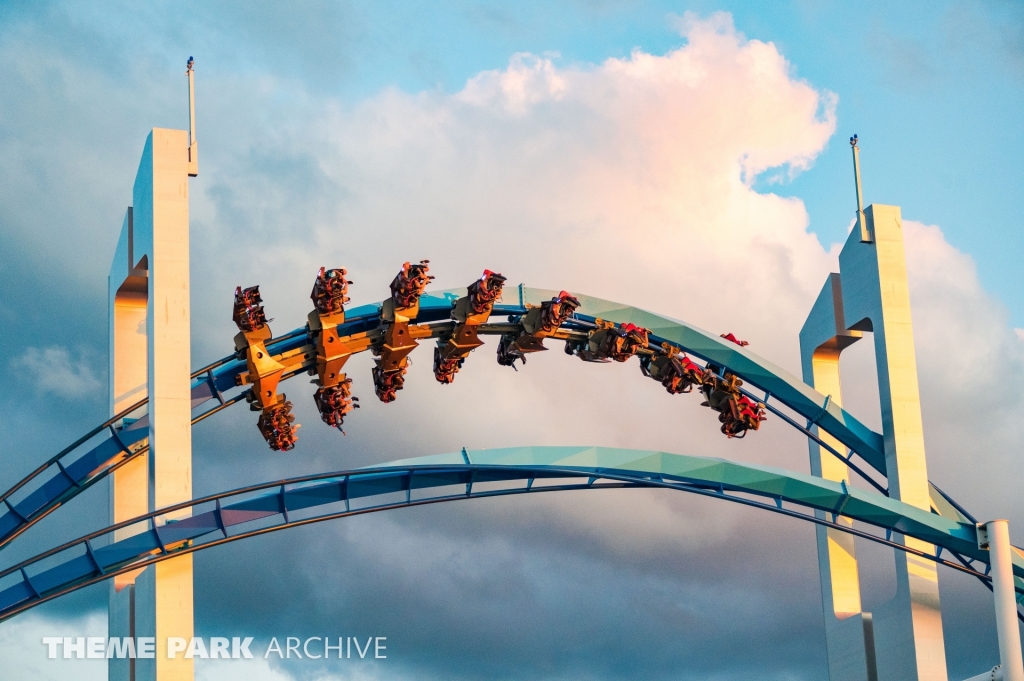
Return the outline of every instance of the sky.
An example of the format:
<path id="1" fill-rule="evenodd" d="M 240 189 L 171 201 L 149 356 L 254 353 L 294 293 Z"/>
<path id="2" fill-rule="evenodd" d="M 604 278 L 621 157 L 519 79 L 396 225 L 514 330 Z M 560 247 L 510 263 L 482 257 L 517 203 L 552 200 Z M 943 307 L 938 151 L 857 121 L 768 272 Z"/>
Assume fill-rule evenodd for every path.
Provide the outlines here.
<path id="1" fill-rule="evenodd" d="M 1017 485 L 1023 474 L 1020 399 L 1009 387 L 1024 379 L 1024 293 L 1019 285 L 1024 36 L 1024 9 L 1015 2 L 843 3 L 834 2 L 284 3 L 19 3 L 0 2 L 0 318 L 7 351 L 0 361 L 0 483 L 12 482 L 107 416 L 106 276 L 148 129 L 187 126 L 184 63 L 195 56 L 200 175 L 191 181 L 192 363 L 198 367 L 229 352 L 234 329 L 227 311 L 235 285 L 260 284 L 276 334 L 303 324 L 313 277 L 320 266 L 348 268 L 354 304 L 380 300 L 401 262 L 429 258 L 438 288 L 466 285 L 485 267 L 538 288 L 566 289 L 628 303 L 750 340 L 754 351 L 799 375 L 798 332 L 845 239 L 856 209 L 848 137 L 860 137 L 865 202 L 902 206 L 931 479 L 982 518 L 1009 517 L 1015 544 L 1024 543 Z M 196 627 L 201 636 L 387 635 L 388 660 L 331 667 L 310 661 L 198 664 L 196 677 L 264 679 L 819 679 L 827 673 L 813 530 L 802 523 L 664 491 L 607 491 L 446 504 L 307 527 L 206 551 L 196 556 Z M 368 357 L 348 365 L 364 407 L 346 422 L 346 437 L 319 425 L 309 388 L 286 384 L 303 428 L 293 453 L 268 452 L 248 411 L 229 411 L 194 428 L 196 495 L 279 478 L 473 447 L 555 444 L 623 446 L 729 458 L 808 471 L 805 443 L 774 418 L 754 437 L 727 442 L 695 400 L 658 391 L 633 365 L 586 366 L 557 352 L 537 356 L 517 374 L 494 364 L 486 347 L 473 354 L 451 387 L 432 381 L 428 347 L 416 351 L 406 388 L 390 406 L 373 400 Z M 0 664 L 21 678 L 60 679 L 69 669 L 43 659 L 43 635 L 103 635 L 107 590 L 100 584 L 0 624 Z M 978 674 L 997 663 L 991 596 L 971 578 L 942 570 L 940 578 L 950 679 Z M 5 564 L 106 524 L 106 491 L 97 487 L 6 549 Z M 880 428 L 870 344 L 860 342 L 844 354 L 844 402 L 865 423 Z M 891 551 L 862 545 L 865 608 L 886 602 L 894 588 Z M 75 667 L 82 678 L 105 678 L 103 665 Z"/>

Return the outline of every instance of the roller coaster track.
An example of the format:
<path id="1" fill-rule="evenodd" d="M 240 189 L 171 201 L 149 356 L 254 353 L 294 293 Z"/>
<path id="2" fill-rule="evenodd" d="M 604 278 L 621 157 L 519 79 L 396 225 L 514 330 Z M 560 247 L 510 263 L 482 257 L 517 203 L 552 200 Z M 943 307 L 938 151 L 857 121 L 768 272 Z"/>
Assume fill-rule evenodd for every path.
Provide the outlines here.
<path id="1" fill-rule="evenodd" d="M 763 394 L 746 394 L 840 459 L 884 497 L 886 490 L 872 472 L 884 477 L 886 468 L 881 435 L 869 429 L 839 406 L 782 369 L 735 344 L 683 322 L 597 298 L 578 296 L 582 307 L 550 337 L 556 340 L 584 340 L 598 320 L 635 324 L 650 330 L 652 344 L 666 343 L 731 372 Z M 7 510 L 0 518 L 0 548 L 4 547 L 43 518 L 148 449 L 147 400 L 142 400 L 114 416 L 38 467 L 0 497 Z M 246 362 L 237 352 L 192 373 L 193 425 L 246 398 L 249 389 L 244 384 Z M 312 335 L 307 326 L 266 342 L 267 349 L 286 369 L 282 380 L 315 370 L 316 355 Z M 452 332 L 451 310 L 455 300 L 466 293 L 465 289 L 423 294 L 413 333 L 416 338 L 437 338 Z M 492 312 L 491 319 L 507 317 L 508 322 L 490 321 L 478 328 L 482 335 L 501 335 L 513 330 L 519 317 L 557 292 L 520 287 L 510 290 Z M 337 332 L 344 341 L 362 341 L 365 349 L 382 334 L 379 303 L 351 309 Z M 93 550 L 91 540 L 113 530 L 109 528 L 83 540 L 97 575 L 73 577 L 74 585 L 85 585 L 173 554 L 163 543 L 158 556 L 131 559 L 131 567 L 124 567 L 119 560 L 97 560 L 105 548 Z M 2 594 L 22 589 L 31 605 L 67 592 L 69 587 L 50 584 L 47 577 L 28 577 L 30 561 L 0 574 L 0 578 L 17 569 L 24 578 L 19 587 L 0 592 L 0 618 L 7 616 Z M 931 485 L 932 513 L 928 514 L 973 530 L 974 518 L 939 489 Z M 971 566 L 975 560 L 986 561 L 987 552 L 966 549 L 959 535 L 951 546 L 931 538 L 925 540 L 951 552 L 962 564 L 939 561 L 987 579 Z M 621 486 L 676 486 L 683 483 L 645 482 L 622 472 L 620 477 L 597 476 Z M 844 454 L 826 444 L 810 428 L 814 425 L 833 436 L 850 451 Z M 163 541 L 155 519 L 171 511 L 163 508 L 149 516 L 152 539 Z M 879 527 L 916 537 L 897 526 L 866 519 Z M 850 528 L 806 515 L 806 519 L 856 533 Z M 381 476 L 398 476 L 398 471 L 380 468 Z M 873 538 L 903 550 L 914 551 L 898 543 Z M 274 485 L 299 484 L 310 480 L 299 479 Z M 219 543 L 230 540 L 224 527 Z M 539 470 L 530 478 L 551 477 Z M 758 494 L 739 485 L 732 490 Z M 862 492 L 850 489 L 850 498 Z M 689 487 L 685 491 L 708 493 Z M 438 497 L 428 503 L 451 499 Z M 177 506 L 182 509 L 202 502 Z M 185 529 L 180 520 L 173 526 Z M 389 504 L 374 510 L 396 507 Z M 361 481 L 368 474 L 359 471 Z M 809 502 L 807 508 L 820 508 Z"/>
<path id="2" fill-rule="evenodd" d="M 974 565 L 987 562 L 987 552 L 978 548 L 976 525 L 939 516 L 876 493 L 803 474 L 717 459 L 637 450 L 590 447 L 527 447 L 472 451 L 403 460 L 360 469 L 282 480 L 235 490 L 172 506 L 100 530 L 0 571 L 0 621 L 72 591 L 183 554 L 266 533 L 353 515 L 458 500 L 555 491 L 642 488 L 671 489 L 740 503 L 847 532 L 988 580 Z M 939 547 L 933 555 L 890 540 L 893 531 Z M 887 531 L 885 538 L 835 521 L 840 515 Z M 1024 594 L 1024 554 L 1018 551 L 1012 558 L 1018 593 Z M 942 550 L 950 552 L 959 562 L 943 559 Z"/>
<path id="3" fill-rule="evenodd" d="M 601 299 L 579 296 L 584 314 L 578 314 L 564 324 L 554 340 L 586 335 L 596 318 L 622 323 L 630 322 L 652 330 L 652 343 L 666 342 L 707 361 L 712 361 L 765 392 L 757 397 L 772 412 L 840 457 L 881 492 L 885 489 L 851 458 L 856 453 L 868 467 L 885 476 L 885 463 L 881 436 L 791 374 L 738 346 L 688 324 Z M 7 512 L 0 516 L 0 549 L 54 510 L 148 449 L 149 415 L 141 413 L 149 401 L 144 399 L 114 416 L 45 462 L 0 496 Z M 246 370 L 246 362 L 235 353 L 194 372 L 192 391 L 193 425 L 244 399 L 248 388 L 239 388 L 239 378 Z M 315 352 L 308 329 L 301 328 L 266 343 L 275 360 L 288 366 L 283 380 L 308 372 L 315 364 Z M 451 330 L 450 314 L 453 303 L 465 290 L 425 294 L 420 300 L 420 311 L 416 321 L 420 338 L 439 336 Z M 380 336 L 380 304 L 370 304 L 347 311 L 347 322 L 337 331 L 345 340 Z M 495 305 L 491 319 L 525 314 L 527 303 L 535 305 L 557 293 L 520 286 L 504 295 L 516 298 L 515 302 Z M 773 400 L 790 408 L 798 416 L 815 423 L 850 449 L 850 455 L 838 453 L 774 405 Z M 481 335 L 498 335 L 508 332 L 510 324 L 494 323 L 480 327 Z M 14 501 L 19 492 L 29 489 L 36 482 L 37 486 Z"/>

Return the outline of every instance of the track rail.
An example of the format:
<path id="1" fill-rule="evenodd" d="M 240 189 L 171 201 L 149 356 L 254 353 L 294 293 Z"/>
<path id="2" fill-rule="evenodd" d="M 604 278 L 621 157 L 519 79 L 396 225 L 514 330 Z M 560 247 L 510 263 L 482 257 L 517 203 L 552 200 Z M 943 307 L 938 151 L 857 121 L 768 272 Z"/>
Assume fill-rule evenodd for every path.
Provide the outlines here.
<path id="1" fill-rule="evenodd" d="M 540 492 L 626 488 L 664 488 L 727 500 L 832 528 L 901 550 L 990 582 L 988 575 L 974 565 L 987 566 L 988 553 L 977 548 L 976 526 L 951 520 L 872 492 L 797 473 L 717 459 L 635 450 L 589 447 L 528 447 L 473 451 L 403 460 L 366 468 L 281 480 L 242 488 L 167 507 L 84 536 L 0 571 L 0 622 L 47 601 L 114 576 L 180 555 L 275 531 L 360 514 L 458 500 Z M 892 537 L 893 532 L 940 547 L 935 554 L 909 547 Z M 839 515 L 887 531 L 884 537 L 838 522 Z M 1024 595 L 1024 557 L 1013 557 L 1017 592 Z M 942 550 L 948 550 L 959 562 L 943 559 Z"/>
<path id="2" fill-rule="evenodd" d="M 885 464 L 881 436 L 791 374 L 739 346 L 689 324 L 613 302 L 581 295 L 581 311 L 563 325 L 554 338 L 568 339 L 586 333 L 598 318 L 619 323 L 630 322 L 650 329 L 652 345 L 667 343 L 728 370 L 765 393 L 761 399 L 774 414 L 823 446 L 883 494 L 886 489 L 852 458 L 856 455 L 869 468 L 884 476 Z M 148 415 L 139 413 L 148 405 L 144 399 L 84 435 L 1 495 L 0 501 L 7 509 L 0 517 L 0 550 L 44 517 L 148 449 Z M 247 387 L 240 384 L 246 371 L 245 361 L 234 353 L 192 373 L 193 425 L 244 399 Z M 267 350 L 290 367 L 282 380 L 305 373 L 315 366 L 315 351 L 308 328 L 301 328 L 267 342 Z M 429 327 L 429 337 L 437 337 L 451 330 L 450 313 L 455 300 L 466 293 L 464 289 L 423 295 L 416 326 Z M 506 292 L 504 300 L 494 307 L 491 319 L 515 318 L 558 292 L 519 286 Z M 380 335 L 380 303 L 348 310 L 346 323 L 339 327 L 339 335 L 348 338 L 362 333 L 373 338 Z M 850 450 L 846 455 L 827 445 L 810 430 L 812 424 L 835 437 Z M 499 335 L 510 330 L 511 324 L 498 322 L 480 326 L 481 335 Z M 936 510 L 948 514 L 955 506 L 938 504 Z M 777 409 L 779 403 L 795 413 L 793 417 Z M 106 429 L 107 437 L 93 444 Z M 807 419 L 806 428 L 795 419 Z"/>

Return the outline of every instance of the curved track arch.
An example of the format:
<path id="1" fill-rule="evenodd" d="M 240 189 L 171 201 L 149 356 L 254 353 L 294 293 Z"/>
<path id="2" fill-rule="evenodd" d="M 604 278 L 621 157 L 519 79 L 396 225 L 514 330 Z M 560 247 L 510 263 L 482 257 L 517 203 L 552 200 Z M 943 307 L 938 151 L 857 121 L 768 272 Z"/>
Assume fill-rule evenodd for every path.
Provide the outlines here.
<path id="1" fill-rule="evenodd" d="M 973 568 L 976 562 L 985 567 L 989 552 L 978 549 L 976 526 L 933 514 L 870 491 L 849 488 L 844 484 L 774 468 L 741 464 L 727 460 L 638 450 L 591 447 L 526 447 L 472 451 L 402 460 L 366 468 L 272 482 L 236 490 L 169 507 L 101 530 L 46 552 L 0 572 L 0 622 L 44 602 L 111 577 L 183 554 L 278 530 L 353 515 L 446 501 L 553 491 L 622 488 L 666 488 L 728 500 L 839 529 L 929 559 L 987 580 L 985 573 Z M 934 555 L 911 549 L 888 539 L 894 531 L 940 547 Z M 1024 554 L 1017 550 L 1012 560 L 1019 601 L 1024 602 Z M 885 538 L 835 522 L 840 515 L 887 531 Z M 949 550 L 962 564 L 942 559 L 942 550 Z M 183 511 L 193 512 L 187 518 L 168 518 Z M 95 540 L 110 542 L 99 548 L 92 546 Z"/>
<path id="2" fill-rule="evenodd" d="M 816 441 L 883 493 L 885 488 L 852 460 L 855 454 L 872 470 L 885 476 L 882 437 L 830 400 L 776 365 L 735 344 L 689 324 L 626 305 L 579 294 L 580 312 L 564 323 L 554 339 L 585 335 L 599 318 L 618 323 L 630 322 L 650 330 L 652 344 L 666 342 L 685 352 L 725 368 L 764 393 L 756 396 L 771 412 Z M 6 510 L 0 517 L 0 549 L 5 546 L 45 516 L 148 449 L 148 416 L 143 413 L 148 400 L 142 400 L 86 434 L 43 464 L 0 496 Z M 239 380 L 246 370 L 245 362 L 235 353 L 192 373 L 193 425 L 244 399 L 248 388 L 239 389 Z M 274 358 L 288 367 L 283 380 L 305 373 L 315 365 L 315 352 L 308 327 L 297 329 L 266 343 Z M 423 338 L 439 336 L 451 330 L 450 316 L 454 301 L 465 294 L 465 288 L 423 294 L 415 325 Z M 380 303 L 359 306 L 346 312 L 346 322 L 338 328 L 339 337 L 370 339 L 380 334 Z M 507 289 L 501 301 L 494 307 L 491 319 L 525 314 L 528 305 L 538 305 L 558 292 L 521 286 Z M 933 486 L 932 503 L 937 513 L 963 521 L 971 517 Z M 849 448 L 847 456 L 826 445 L 808 429 L 815 424 Z M 499 322 L 480 326 L 482 335 L 499 335 L 508 331 L 510 325 Z M 777 402 L 807 421 L 806 428 L 776 407 Z"/>

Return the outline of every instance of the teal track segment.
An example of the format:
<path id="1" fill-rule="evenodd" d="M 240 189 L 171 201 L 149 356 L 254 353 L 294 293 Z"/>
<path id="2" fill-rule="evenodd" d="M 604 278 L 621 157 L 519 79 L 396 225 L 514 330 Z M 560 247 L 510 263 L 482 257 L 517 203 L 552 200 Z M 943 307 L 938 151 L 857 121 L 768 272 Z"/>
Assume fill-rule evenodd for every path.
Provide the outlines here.
<path id="1" fill-rule="evenodd" d="M 833 436 L 863 458 L 868 464 L 883 475 L 887 472 L 882 437 L 789 372 L 740 346 L 685 322 L 602 299 L 579 295 L 582 313 L 579 317 L 600 318 L 618 323 L 628 322 L 649 329 L 659 342 L 665 340 L 691 354 L 724 367 L 744 380 L 769 394 L 771 398 L 782 403 Z M 549 299 L 559 292 L 526 288 L 524 301 L 533 304 Z"/>
<path id="2" fill-rule="evenodd" d="M 655 343 L 666 341 L 691 354 L 727 368 L 749 384 L 767 392 L 764 398 L 781 403 L 839 440 L 880 473 L 885 475 L 885 459 L 882 449 L 882 437 L 788 372 L 739 346 L 689 324 L 626 305 L 580 294 L 581 312 L 565 324 L 570 328 L 600 318 L 620 323 L 631 322 L 651 330 Z M 148 448 L 148 416 L 133 421 L 113 419 L 48 461 L 0 497 L 7 510 L 0 517 L 0 549 L 44 517 Z M 194 424 L 241 400 L 243 394 L 234 381 L 245 369 L 245 362 L 231 354 L 193 374 L 192 401 Z M 492 319 L 523 314 L 527 304 L 538 305 L 559 292 L 522 286 L 506 288 L 501 304 L 495 306 Z M 465 288 L 424 294 L 416 323 L 433 323 L 448 320 L 454 300 L 466 294 Z M 379 302 L 349 309 L 346 322 L 338 331 L 343 335 L 373 330 L 379 326 Z M 305 329 L 298 329 L 267 343 L 271 352 L 278 353 L 302 347 L 310 341 Z M 39 481 L 43 481 L 15 501 L 15 493 Z M 110 436 L 94 443 L 105 428 Z M 285 379 L 305 372 L 298 371 L 288 374 Z M 218 403 L 211 410 L 206 407 L 211 402 Z M 144 408 L 145 400 L 135 407 Z M 237 391 L 231 398 L 225 395 Z"/>
<path id="3" fill-rule="evenodd" d="M 978 549 L 976 527 L 918 509 L 880 494 L 789 471 L 716 459 L 640 450 L 593 447 L 524 447 L 470 451 L 401 460 L 366 468 L 274 482 L 236 490 L 173 506 L 96 532 L 18 564 L 0 572 L 0 621 L 52 599 L 119 574 L 176 556 L 278 530 L 354 515 L 433 503 L 548 491 L 589 490 L 627 487 L 674 489 L 754 506 L 847 531 L 889 545 L 894 543 L 825 519 L 832 513 L 933 544 L 970 561 L 987 565 L 988 552 Z M 1024 556 L 1015 552 L 1013 569 L 1018 592 L 1024 592 Z M 983 578 L 981 573 L 917 551 L 920 555 Z M 188 510 L 192 517 L 169 521 L 166 516 Z M 135 531 L 131 537 L 114 540 L 114 531 Z"/>

